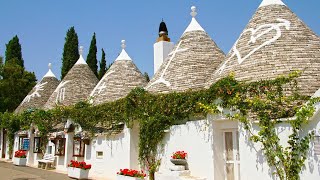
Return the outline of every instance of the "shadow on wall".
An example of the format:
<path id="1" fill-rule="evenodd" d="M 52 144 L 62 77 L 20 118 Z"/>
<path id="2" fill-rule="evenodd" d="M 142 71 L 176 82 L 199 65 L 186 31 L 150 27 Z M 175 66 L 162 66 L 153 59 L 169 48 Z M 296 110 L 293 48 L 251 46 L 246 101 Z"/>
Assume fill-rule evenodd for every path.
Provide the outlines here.
<path id="1" fill-rule="evenodd" d="M 252 142 L 249 138 L 250 138 L 249 133 L 245 132 L 242 127 L 240 125 L 240 129 L 243 131 L 245 142 L 245 144 L 250 148 L 250 152 L 256 154 L 256 167 L 257 171 L 261 170 L 261 172 L 264 172 L 264 167 L 270 167 L 267 165 L 267 161 L 263 153 L 261 143 L 256 143 Z M 313 141 L 311 141 L 309 150 L 307 154 L 307 159 L 305 163 L 305 167 L 302 170 L 302 174 L 306 173 L 308 174 L 312 174 L 316 173 L 313 171 L 317 170 L 317 174 L 320 175 L 320 162 L 319 157 L 315 154 L 314 153 L 314 145 Z M 287 146 L 287 143 L 288 137 L 291 133 L 291 126 L 287 123 L 283 123 L 277 127 L 277 131 L 280 137 L 280 141 L 282 145 Z M 319 124 L 319 119 L 315 120 L 310 121 L 308 125 L 303 128 L 301 135 L 301 137 L 306 136 L 308 132 L 312 130 L 316 130 L 318 134 L 319 135 L 320 135 Z M 268 174 L 271 179 L 275 180 L 279 179 L 273 173 L 275 169 L 273 168 L 268 168 Z M 255 126 L 253 126 L 255 134 L 256 133 L 257 133 L 258 128 L 255 124 Z M 318 129 L 315 128 L 317 127 Z"/>
<path id="2" fill-rule="evenodd" d="M 158 150 L 159 157 L 161 158 L 161 162 L 160 171 L 166 171 L 172 165 L 170 161 L 171 156 L 173 152 L 179 150 L 185 150 L 188 154 L 188 165 L 186 168 L 191 170 L 191 174 L 198 176 L 202 173 L 208 171 L 207 175 L 213 175 L 213 144 L 212 146 L 213 136 L 212 121 L 205 119 L 198 120 L 200 119 L 190 121 L 184 124 L 177 125 L 171 126 L 169 133 L 166 134 L 162 142 L 162 146 Z M 205 153 L 199 153 L 199 148 L 205 151 Z"/>
<path id="3" fill-rule="evenodd" d="M 318 156 L 314 151 L 314 141 L 311 141 L 309 150 L 307 155 L 308 167 L 309 170 L 311 174 L 316 173 L 313 171 L 317 170 L 317 174 L 320 175 L 320 161 Z M 316 136 L 320 136 L 319 117 L 318 117 L 315 119 L 310 121 L 308 125 L 304 128 L 304 134 L 301 135 L 303 136 L 311 130 L 314 130 Z M 302 171 L 307 171 L 307 169 L 305 166 Z"/>

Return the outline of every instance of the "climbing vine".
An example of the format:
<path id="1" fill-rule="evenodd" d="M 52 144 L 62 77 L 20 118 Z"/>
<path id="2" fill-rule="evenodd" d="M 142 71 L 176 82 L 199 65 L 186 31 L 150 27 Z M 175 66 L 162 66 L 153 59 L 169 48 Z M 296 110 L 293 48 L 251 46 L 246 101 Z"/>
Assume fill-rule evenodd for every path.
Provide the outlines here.
<path id="1" fill-rule="evenodd" d="M 97 133 L 98 127 L 104 127 L 110 130 L 119 128 L 119 124 L 126 124 L 129 128 L 136 122 L 140 127 L 139 139 L 139 158 L 141 165 L 148 169 L 150 179 L 153 180 L 160 161 L 158 155 L 161 150 L 161 144 L 165 135 L 165 130 L 176 124 L 185 123 L 195 116 L 204 118 L 209 113 L 221 113 L 221 108 L 230 109 L 232 113 L 225 115 L 231 119 L 238 120 L 250 135 L 252 141 L 261 143 L 264 154 L 270 167 L 275 168 L 275 174 L 281 179 L 298 179 L 306 158 L 313 132 L 306 133 L 302 131 L 305 126 L 314 113 L 314 104 L 320 99 L 311 99 L 298 93 L 296 78 L 300 76 L 300 72 L 294 72 L 287 76 L 282 76 L 274 79 L 248 83 L 238 81 L 231 75 L 216 82 L 209 89 L 196 91 L 188 91 L 179 93 L 157 94 L 152 94 L 141 88 L 134 89 L 124 98 L 115 101 L 93 106 L 86 102 L 79 102 L 73 106 L 65 107 L 59 106 L 55 109 L 47 110 L 30 109 L 21 114 L 4 113 L 0 115 L 1 127 L 6 128 L 13 138 L 15 133 L 21 129 L 37 128 L 43 140 L 47 143 L 49 133 L 57 131 L 56 127 L 63 126 L 68 119 L 80 125 L 83 130 L 93 134 Z M 290 124 L 292 128 L 287 147 L 281 145 L 277 130 L 277 125 L 284 122 Z M 254 130 L 253 125 L 255 123 L 259 126 L 258 134 Z"/>

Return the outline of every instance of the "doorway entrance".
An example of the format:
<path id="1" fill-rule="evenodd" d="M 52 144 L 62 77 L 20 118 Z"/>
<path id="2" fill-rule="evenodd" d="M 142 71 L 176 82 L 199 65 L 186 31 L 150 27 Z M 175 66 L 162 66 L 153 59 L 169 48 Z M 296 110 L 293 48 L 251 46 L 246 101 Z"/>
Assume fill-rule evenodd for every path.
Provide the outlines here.
<path id="1" fill-rule="evenodd" d="M 225 169 L 224 167 L 225 175 L 225 180 L 240 180 L 240 165 L 239 146 L 239 133 L 237 129 L 233 130 L 227 130 L 223 132 L 224 146 L 224 151 Z"/>

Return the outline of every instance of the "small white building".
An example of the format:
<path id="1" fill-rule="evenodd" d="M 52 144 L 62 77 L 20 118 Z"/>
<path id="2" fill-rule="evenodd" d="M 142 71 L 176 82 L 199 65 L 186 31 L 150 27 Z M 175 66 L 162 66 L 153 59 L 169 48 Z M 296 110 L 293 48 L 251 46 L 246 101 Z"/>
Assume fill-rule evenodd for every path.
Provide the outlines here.
<path id="1" fill-rule="evenodd" d="M 101 127 L 100 133 L 96 134 L 89 146 L 86 146 L 85 158 L 84 160 L 92 165 L 92 168 L 89 173 L 92 174 L 96 177 L 101 177 L 115 179 L 117 173 L 121 169 L 128 168 L 135 169 L 139 169 L 138 154 L 139 128 L 137 123 L 129 128 L 126 125 L 122 124 L 112 124 L 109 129 Z M 93 105 L 96 105 L 117 100 L 126 96 L 133 89 L 137 87 L 144 87 L 147 82 L 145 78 L 136 66 L 133 61 L 127 53 L 125 49 L 126 47 L 125 40 L 121 40 L 122 51 L 91 93 L 90 96 L 90 100 Z"/>
<path id="2" fill-rule="evenodd" d="M 31 111 L 35 109 L 43 109 L 45 104 L 49 98 L 60 82 L 56 77 L 51 70 L 51 63 L 49 63 L 49 69 L 47 73 L 43 77 L 40 82 L 38 82 L 35 86 L 24 99 L 14 112 L 18 114 L 24 111 Z M 20 150 L 27 150 L 27 164 L 31 166 L 37 166 L 37 160 L 42 159 L 42 153 L 40 149 L 40 138 L 38 133 L 33 126 L 30 130 L 20 131 L 15 135 L 15 139 L 13 148 L 13 152 Z M 8 153 L 6 157 L 9 157 Z M 1 141 L 4 142 L 6 141 Z"/>
<path id="3" fill-rule="evenodd" d="M 83 52 L 83 47 L 80 47 L 79 52 L 80 55 L 77 61 L 65 76 L 57 87 L 52 94 L 44 106 L 45 109 L 51 109 L 57 106 L 68 106 L 73 105 L 81 101 L 86 101 L 89 97 L 90 93 L 94 88 L 98 82 L 97 78 L 88 65 L 84 59 L 82 54 Z M 56 126 L 56 132 L 52 133 L 50 139 L 49 143 L 47 147 L 47 153 L 52 154 L 56 156 L 56 162 L 55 166 L 57 170 L 64 171 L 66 172 L 70 160 L 84 161 L 84 154 L 80 151 L 86 146 L 82 136 L 77 137 L 76 135 L 77 131 L 81 132 L 81 128 L 71 123 L 71 120 L 66 120 L 65 124 L 61 124 Z M 77 144 L 77 148 L 76 146 L 74 150 L 74 145 L 75 141 Z M 77 154 L 73 153 L 77 151 Z"/>

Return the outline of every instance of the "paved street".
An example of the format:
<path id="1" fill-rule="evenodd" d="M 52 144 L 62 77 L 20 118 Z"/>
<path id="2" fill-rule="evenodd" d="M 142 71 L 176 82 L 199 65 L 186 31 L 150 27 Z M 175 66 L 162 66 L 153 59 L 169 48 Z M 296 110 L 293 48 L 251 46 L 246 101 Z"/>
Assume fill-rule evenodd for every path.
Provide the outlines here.
<path id="1" fill-rule="evenodd" d="M 63 174 L 57 173 L 51 170 L 44 170 L 35 168 L 27 167 L 23 167 L 15 166 L 11 163 L 0 161 L 0 180 L 70 180 L 72 179 L 68 178 L 66 174 Z"/>

